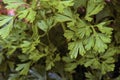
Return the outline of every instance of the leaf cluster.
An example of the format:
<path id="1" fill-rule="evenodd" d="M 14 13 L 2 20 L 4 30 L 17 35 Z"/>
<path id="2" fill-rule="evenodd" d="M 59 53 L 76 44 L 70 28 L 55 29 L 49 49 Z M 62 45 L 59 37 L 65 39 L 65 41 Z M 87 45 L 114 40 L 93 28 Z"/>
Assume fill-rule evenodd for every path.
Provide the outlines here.
<path id="1" fill-rule="evenodd" d="M 120 18 L 119 3 L 115 0 L 108 3 L 103 0 L 3 0 L 4 4 L 7 9 L 14 9 L 16 14 L 12 16 L 6 15 L 0 15 L 0 72 L 2 72 L 4 76 L 3 76 L 5 80 L 53 80 L 51 79 L 58 80 L 75 80 L 73 73 L 74 74 L 78 74 L 83 76 L 77 76 L 77 80 L 110 80 L 110 78 L 118 80 L 120 75 L 114 78 L 110 76 L 114 72 L 116 68 L 116 64 L 119 63 L 120 43 L 120 22 Z M 76 69 L 80 69 L 80 68 L 84 67 L 86 71 L 82 73 L 82 71 L 77 73 Z M 78 10 L 82 11 L 79 14 Z M 116 8 L 110 8 L 114 6 Z M 113 12 L 116 11 L 116 14 Z"/>

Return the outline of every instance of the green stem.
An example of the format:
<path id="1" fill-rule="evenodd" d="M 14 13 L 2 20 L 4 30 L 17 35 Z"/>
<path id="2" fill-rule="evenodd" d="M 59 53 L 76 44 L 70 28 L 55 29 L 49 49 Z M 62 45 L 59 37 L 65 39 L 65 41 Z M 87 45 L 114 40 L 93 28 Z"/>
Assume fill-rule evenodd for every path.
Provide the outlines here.
<path id="1" fill-rule="evenodd" d="M 45 34 L 40 35 L 40 37 L 44 37 L 47 33 L 43 33 Z"/>
<path id="2" fill-rule="evenodd" d="M 47 33 L 47 37 L 49 45 L 51 43 L 50 38 L 48 32 Z"/>
<path id="3" fill-rule="evenodd" d="M 96 35 L 97 34 L 93 26 L 90 27 L 92 28 L 94 35 Z"/>
<path id="4" fill-rule="evenodd" d="M 62 26 L 64 33 L 66 29 L 66 28 L 64 24 L 65 23 L 61 23 L 61 27 Z"/>

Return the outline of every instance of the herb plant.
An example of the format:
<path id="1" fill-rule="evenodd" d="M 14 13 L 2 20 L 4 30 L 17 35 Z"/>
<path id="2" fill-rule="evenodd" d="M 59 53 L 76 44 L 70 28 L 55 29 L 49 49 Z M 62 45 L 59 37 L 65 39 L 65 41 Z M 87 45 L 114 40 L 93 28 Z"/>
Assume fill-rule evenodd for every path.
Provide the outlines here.
<path id="1" fill-rule="evenodd" d="M 120 59 L 119 55 L 120 53 L 120 5 L 119 0 L 2 0 L 5 8 L 8 10 L 12 10 L 12 12 L 7 13 L 9 14 L 0 15 L 0 68 L 1 76 L 0 74 L 2 80 L 120 80 L 119 68 L 120 66 Z"/>

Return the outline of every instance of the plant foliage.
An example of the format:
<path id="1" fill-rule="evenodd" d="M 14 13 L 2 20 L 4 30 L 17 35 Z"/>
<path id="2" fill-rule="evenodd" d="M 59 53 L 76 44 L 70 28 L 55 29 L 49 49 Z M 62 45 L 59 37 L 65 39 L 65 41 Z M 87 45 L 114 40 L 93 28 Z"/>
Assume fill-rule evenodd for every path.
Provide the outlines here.
<path id="1" fill-rule="evenodd" d="M 2 80 L 119 80 L 120 76 L 119 70 L 120 64 L 119 65 L 120 59 L 120 16 L 120 12 L 119 8 L 120 8 L 119 0 L 3 0 L 4 7 L 8 10 L 10 9 L 14 9 L 14 15 L 0 15 L 0 71 L 2 76 Z M 84 71 L 80 70 L 84 67 Z"/>

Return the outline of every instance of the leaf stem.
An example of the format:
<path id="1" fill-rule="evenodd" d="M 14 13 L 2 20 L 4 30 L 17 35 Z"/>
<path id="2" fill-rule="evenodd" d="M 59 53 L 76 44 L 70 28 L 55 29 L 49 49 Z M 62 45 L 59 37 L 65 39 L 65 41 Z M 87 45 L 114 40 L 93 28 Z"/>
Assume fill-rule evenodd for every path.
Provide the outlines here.
<path id="1" fill-rule="evenodd" d="M 92 28 L 94 35 L 96 35 L 97 34 L 93 26 L 89 26 Z"/>
<path id="2" fill-rule="evenodd" d="M 49 45 L 51 43 L 50 38 L 48 32 L 47 33 L 47 37 Z"/>
<path id="3" fill-rule="evenodd" d="M 65 32 L 66 28 L 64 24 L 65 23 L 61 23 L 62 29 L 63 27 L 63 32 Z"/>

